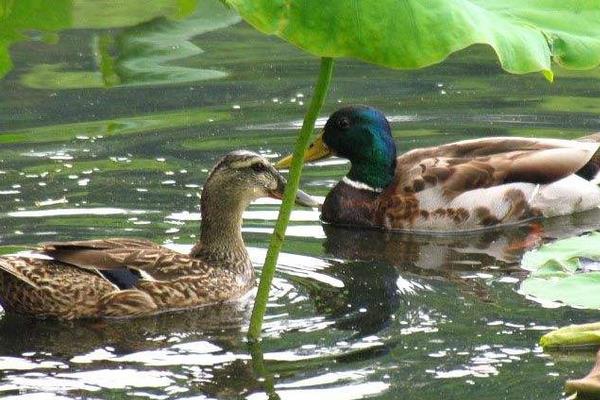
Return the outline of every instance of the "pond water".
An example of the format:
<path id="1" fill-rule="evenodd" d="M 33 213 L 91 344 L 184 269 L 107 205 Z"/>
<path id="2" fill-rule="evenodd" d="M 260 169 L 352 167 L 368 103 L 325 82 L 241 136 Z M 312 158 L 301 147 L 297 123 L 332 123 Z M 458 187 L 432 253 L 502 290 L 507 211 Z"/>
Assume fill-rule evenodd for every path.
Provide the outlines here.
<path id="1" fill-rule="evenodd" d="M 525 273 L 518 268 L 522 252 L 546 241 L 590 231 L 600 225 L 600 211 L 463 236 L 433 237 L 322 227 L 316 210 L 296 209 L 294 213 L 272 291 L 261 345 L 249 346 L 245 339 L 251 300 L 235 307 L 205 309 L 129 321 L 57 322 L 0 314 L 0 396 L 8 398 L 144 398 L 355 399 L 367 397 L 386 399 L 562 399 L 564 379 L 584 375 L 592 365 L 593 353 L 544 353 L 536 342 L 551 327 L 597 320 L 597 313 L 529 300 L 517 292 Z M 136 236 L 188 251 L 199 231 L 198 193 L 214 161 L 230 150 L 244 148 L 275 158 L 291 150 L 318 68 L 318 60 L 279 40 L 259 34 L 215 0 L 123 2 L 80 0 L 0 1 L 0 123 L 0 253 L 13 253 L 42 241 Z M 583 73 L 560 71 L 552 85 L 540 75 L 512 76 L 502 72 L 489 48 L 472 48 L 438 66 L 416 71 L 393 71 L 350 60 L 339 60 L 322 117 L 344 104 L 365 103 L 381 108 L 390 118 L 400 151 L 468 138 L 507 135 L 572 138 L 600 129 L 599 70 Z M 245 213 L 243 234 L 256 267 L 260 268 L 278 210 L 275 201 L 258 201 Z M 335 160 L 306 166 L 301 186 L 310 193 L 322 197 L 347 170 L 346 162 Z"/>

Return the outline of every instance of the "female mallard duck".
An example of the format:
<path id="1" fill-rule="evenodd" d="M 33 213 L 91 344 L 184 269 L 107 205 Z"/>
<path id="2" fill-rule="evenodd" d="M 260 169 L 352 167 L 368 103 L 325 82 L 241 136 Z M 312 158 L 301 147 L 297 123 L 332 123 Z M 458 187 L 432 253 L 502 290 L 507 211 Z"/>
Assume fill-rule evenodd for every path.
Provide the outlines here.
<path id="1" fill-rule="evenodd" d="M 0 258 L 0 304 L 6 311 L 65 319 L 100 317 L 129 317 L 153 314 L 169 310 L 189 308 L 234 300 L 245 294 L 254 285 L 254 271 L 241 235 L 242 213 L 253 200 L 263 197 L 282 198 L 286 181 L 261 155 L 245 151 L 236 151 L 227 155 L 218 162 L 209 175 L 202 192 L 201 201 L 201 237 L 189 255 L 178 253 L 146 240 L 120 238 L 99 240 L 47 243 L 42 245 L 41 251 L 45 258 L 8 256 Z M 296 200 L 299 204 L 313 207 L 316 203 L 307 195 L 299 190 Z"/>
<path id="2" fill-rule="evenodd" d="M 350 172 L 328 193 L 322 208 L 322 219 L 329 223 L 354 226 L 373 227 L 394 230 L 427 231 L 449 231 L 471 230 L 512 223 L 536 217 L 564 215 L 597 207 L 600 203 L 600 190 L 592 181 L 600 168 L 600 133 L 576 141 L 511 137 L 498 137 L 467 140 L 434 147 L 412 150 L 398 157 L 388 121 L 382 113 L 372 107 L 354 106 L 338 110 L 327 120 L 323 133 L 311 144 L 304 157 L 305 161 L 319 160 L 333 154 L 351 161 Z M 286 157 L 276 164 L 279 169 L 289 166 L 292 157 Z"/>

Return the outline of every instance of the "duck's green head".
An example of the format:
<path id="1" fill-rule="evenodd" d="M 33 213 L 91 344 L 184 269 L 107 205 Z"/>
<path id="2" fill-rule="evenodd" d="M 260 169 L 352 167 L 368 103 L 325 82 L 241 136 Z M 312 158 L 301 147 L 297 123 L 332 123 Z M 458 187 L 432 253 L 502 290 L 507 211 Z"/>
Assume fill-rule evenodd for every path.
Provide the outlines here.
<path id="1" fill-rule="evenodd" d="M 359 182 L 375 189 L 386 188 L 392 181 L 394 176 L 396 163 L 396 149 L 388 121 L 382 113 L 374 108 L 366 106 L 350 106 L 338 110 L 331 115 L 326 123 L 323 132 L 310 146 L 305 154 L 304 161 L 313 161 L 333 155 L 348 159 L 351 163 L 351 168 L 347 176 L 350 180 Z M 282 160 L 275 166 L 279 168 L 288 166 L 291 158 Z"/>

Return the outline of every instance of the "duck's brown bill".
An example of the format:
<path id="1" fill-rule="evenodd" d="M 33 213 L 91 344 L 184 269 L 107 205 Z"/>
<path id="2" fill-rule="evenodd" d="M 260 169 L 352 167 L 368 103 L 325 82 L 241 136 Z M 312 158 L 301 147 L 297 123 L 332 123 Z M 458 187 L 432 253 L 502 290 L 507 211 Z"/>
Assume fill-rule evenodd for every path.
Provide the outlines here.
<path id="1" fill-rule="evenodd" d="M 313 208 L 319 207 L 319 203 L 309 195 L 301 190 L 299 188 L 296 194 L 295 203 L 298 205 Z M 283 198 L 285 187 L 287 183 L 285 179 L 279 172 L 273 170 L 276 175 L 278 184 L 276 189 L 269 191 L 269 197 L 281 200 Z"/>
<path id="2" fill-rule="evenodd" d="M 319 203 L 309 195 L 298 188 L 295 200 L 295 204 L 302 206 L 313 208 L 319 207 Z M 273 191 L 269 193 L 270 197 L 281 200 L 283 197 L 283 192 Z"/>
<path id="3" fill-rule="evenodd" d="M 326 158 L 332 155 L 332 151 L 327 147 L 322 138 L 323 134 L 321 133 L 309 146 L 304 155 L 304 162 L 314 161 Z M 274 166 L 279 169 L 288 168 L 291 164 L 292 159 L 292 155 L 288 155 L 280 160 Z"/>

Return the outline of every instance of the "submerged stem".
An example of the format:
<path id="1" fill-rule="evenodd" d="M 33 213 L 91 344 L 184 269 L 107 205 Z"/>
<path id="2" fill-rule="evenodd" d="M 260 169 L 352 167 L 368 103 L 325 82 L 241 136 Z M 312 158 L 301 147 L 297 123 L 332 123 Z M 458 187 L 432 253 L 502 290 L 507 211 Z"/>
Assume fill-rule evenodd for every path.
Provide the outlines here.
<path id="1" fill-rule="evenodd" d="M 321 58 L 320 70 L 316 86 L 295 145 L 287 184 L 277 220 L 267 253 L 250 321 L 248 336 L 249 340 L 257 340 L 260 336 L 263 319 L 266 309 L 270 287 L 275 271 L 277 260 L 283 243 L 286 230 L 298 188 L 303 164 L 303 156 L 313 132 L 315 123 L 325 99 L 333 71 L 333 59 L 326 57 Z"/>

